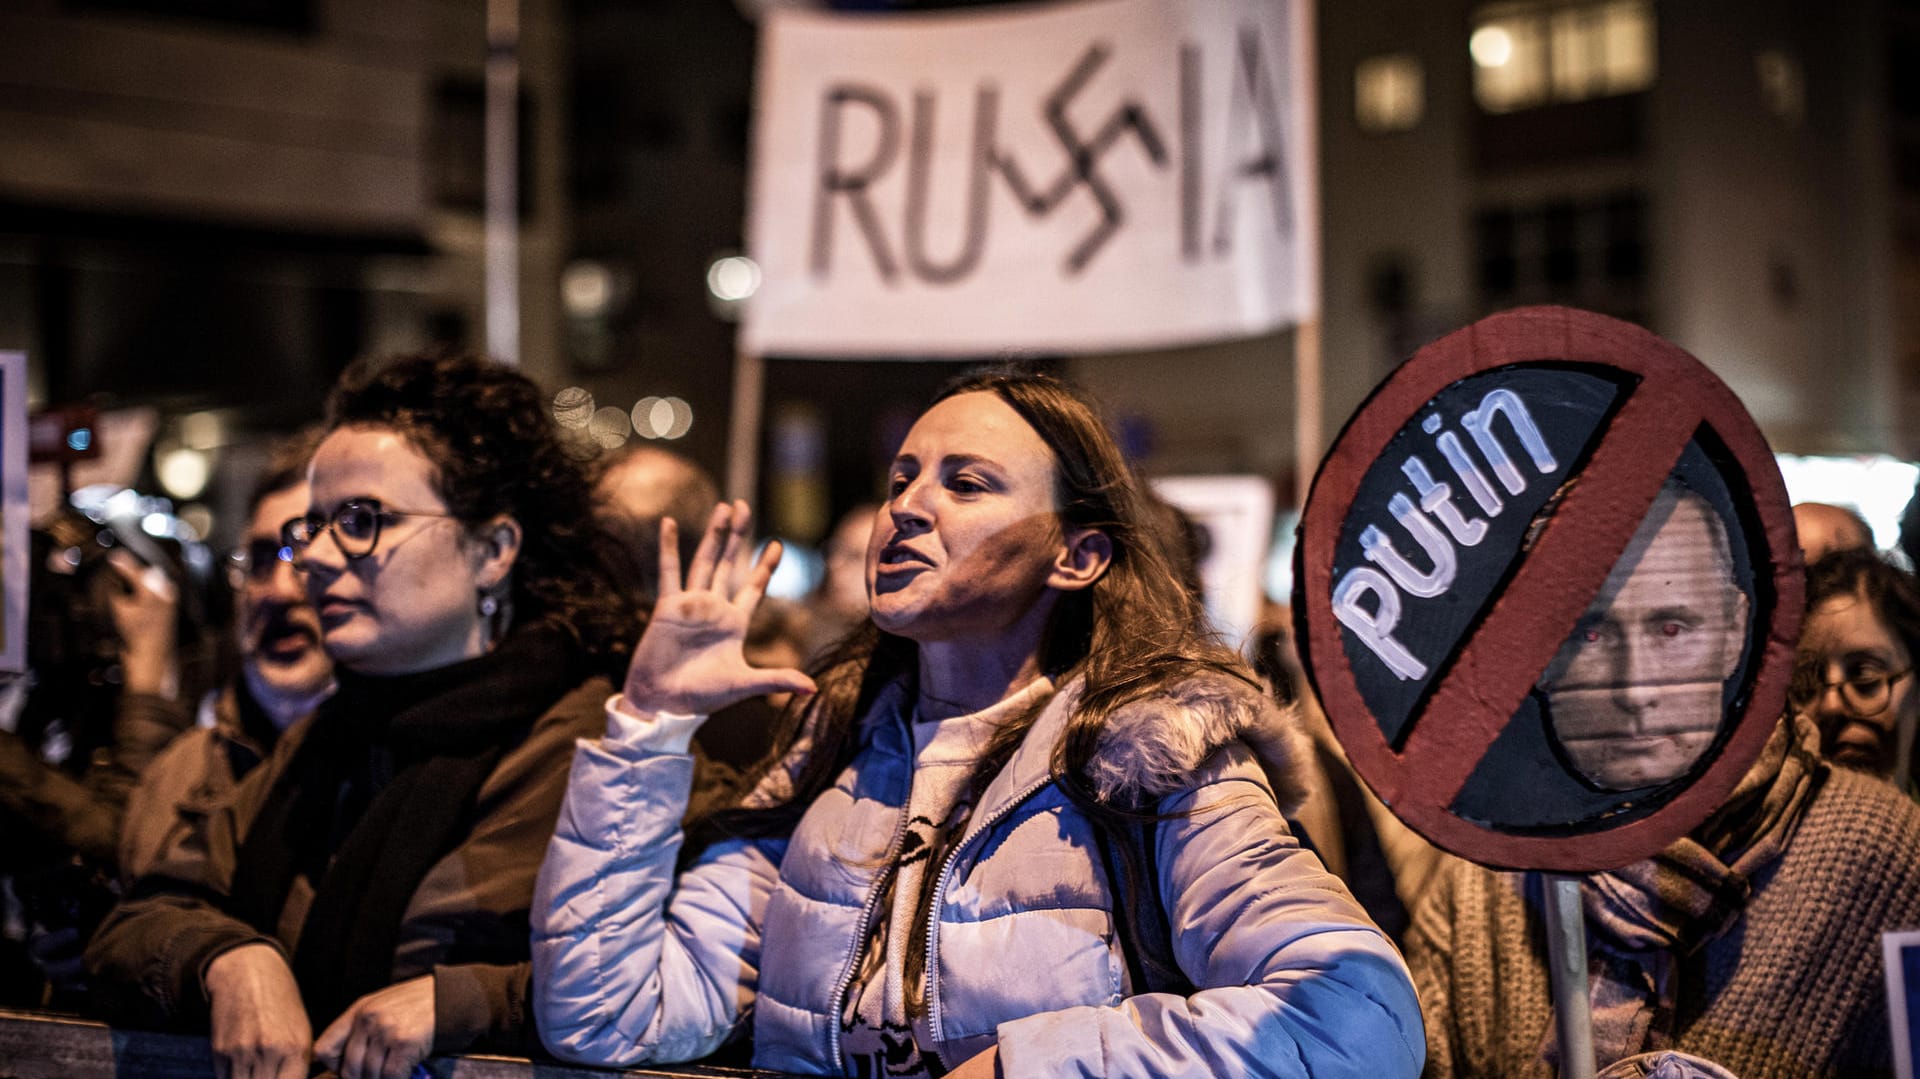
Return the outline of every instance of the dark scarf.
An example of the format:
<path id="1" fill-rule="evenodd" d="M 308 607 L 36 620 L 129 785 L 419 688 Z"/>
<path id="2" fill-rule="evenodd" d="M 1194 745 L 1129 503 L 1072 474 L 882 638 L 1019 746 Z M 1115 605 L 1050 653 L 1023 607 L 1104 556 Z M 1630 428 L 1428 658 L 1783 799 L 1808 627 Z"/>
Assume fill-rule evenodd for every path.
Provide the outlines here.
<path id="1" fill-rule="evenodd" d="M 234 725 L 221 741 L 229 771 L 236 782 L 247 774 L 271 753 L 281 733 L 281 729 L 254 696 L 245 677 L 233 679 L 228 691 L 233 704 Z"/>
<path id="2" fill-rule="evenodd" d="M 321 706 L 304 741 L 269 794 L 240 848 L 234 879 L 231 910 L 264 933 L 274 934 L 296 877 L 305 876 L 316 889 L 292 961 L 315 1030 L 321 1029 L 359 997 L 392 983 L 393 961 L 403 914 L 429 869 L 462 842 L 473 825 L 478 790 L 505 752 L 523 740 L 536 720 L 587 675 L 587 658 L 562 632 L 544 627 L 526 627 L 510 635 L 488 654 L 434 670 L 392 678 L 338 672 L 339 691 Z"/>
<path id="3" fill-rule="evenodd" d="M 1707 822 L 1647 860 L 1583 878 L 1581 891 L 1591 950 L 1589 965 L 1595 1047 L 1601 1063 L 1669 1045 L 1676 1016 L 1678 963 L 1735 925 L 1750 900 L 1754 878 L 1783 854 L 1803 813 L 1826 773 L 1819 757 L 1819 731 L 1809 719 L 1783 718 L 1757 760 L 1722 807 Z M 1558 1062 L 1554 1033 L 1548 1029 L 1545 1059 Z"/>

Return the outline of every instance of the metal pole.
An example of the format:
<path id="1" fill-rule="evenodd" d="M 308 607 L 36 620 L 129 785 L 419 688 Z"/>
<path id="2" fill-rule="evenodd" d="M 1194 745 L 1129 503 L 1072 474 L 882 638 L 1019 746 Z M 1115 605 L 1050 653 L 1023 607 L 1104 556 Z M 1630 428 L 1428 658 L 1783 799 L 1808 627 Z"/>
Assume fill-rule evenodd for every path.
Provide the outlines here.
<path id="1" fill-rule="evenodd" d="M 518 193 L 518 166 L 519 0 L 487 0 L 487 54 L 485 70 L 485 323 L 487 352 L 495 359 L 517 367 L 520 359 Z"/>
<path id="2" fill-rule="evenodd" d="M 1584 919 L 1578 877 L 1546 873 L 1545 915 L 1552 995 L 1560 1056 L 1561 1079 L 1592 1079 L 1595 1073 L 1595 1057 L 1592 1037 L 1591 1006 Z"/>

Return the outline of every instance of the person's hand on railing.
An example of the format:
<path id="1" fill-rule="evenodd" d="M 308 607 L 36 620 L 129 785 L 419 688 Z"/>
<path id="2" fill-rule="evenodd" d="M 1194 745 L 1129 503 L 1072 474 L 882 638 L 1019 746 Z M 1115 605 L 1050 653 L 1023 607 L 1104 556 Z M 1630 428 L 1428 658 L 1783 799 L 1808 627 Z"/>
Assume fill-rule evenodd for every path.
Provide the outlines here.
<path id="1" fill-rule="evenodd" d="M 282 954 L 270 945 L 255 943 L 235 948 L 216 957 L 206 968 L 205 983 L 211 1010 L 211 1042 L 217 1079 L 306 1079 L 312 1046 L 311 1026 L 296 981 Z"/>
<path id="2" fill-rule="evenodd" d="M 342 1079 L 408 1079 L 413 1066 L 430 1056 L 435 1036 L 435 997 L 433 976 L 425 975 L 398 983 L 360 998 L 326 1028 L 314 1045 L 315 1056 Z"/>
<path id="3" fill-rule="evenodd" d="M 683 580 L 673 519 L 662 519 L 660 543 L 660 594 L 643 635 L 635 649 L 623 692 L 630 706 L 645 711 L 705 715 L 749 697 L 778 692 L 813 692 L 815 683 L 804 673 L 794 668 L 762 669 L 749 665 L 743 650 L 753 608 L 759 603 L 782 553 L 778 541 L 771 542 L 757 561 L 752 556 L 749 507 L 743 500 L 717 506 Z"/>

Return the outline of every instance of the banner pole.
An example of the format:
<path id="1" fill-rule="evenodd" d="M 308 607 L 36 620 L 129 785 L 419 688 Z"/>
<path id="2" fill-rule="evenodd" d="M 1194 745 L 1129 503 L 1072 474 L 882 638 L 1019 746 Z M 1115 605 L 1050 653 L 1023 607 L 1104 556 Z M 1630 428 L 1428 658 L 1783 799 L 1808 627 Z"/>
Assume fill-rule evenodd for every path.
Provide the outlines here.
<path id="1" fill-rule="evenodd" d="M 1296 407 L 1296 456 L 1294 504 L 1296 508 L 1304 507 L 1310 482 L 1315 473 L 1323 447 L 1321 322 L 1316 316 L 1301 322 L 1293 328 Z"/>
<path id="2" fill-rule="evenodd" d="M 1595 1073 L 1595 1058 L 1592 1038 L 1591 1007 L 1584 919 L 1579 877 L 1560 874 L 1545 874 L 1545 908 L 1550 974 L 1562 1079 L 1592 1079 Z"/>
<path id="3" fill-rule="evenodd" d="M 486 5 L 487 31 L 484 107 L 484 218 L 485 338 L 488 355 L 500 362 L 517 367 L 520 360 L 518 135 L 519 49 L 520 29 L 519 0 L 488 0 Z"/>
<path id="4" fill-rule="evenodd" d="M 765 366 L 764 356 L 740 348 L 735 355 L 726 480 L 727 498 L 753 501 L 758 477 L 758 455 L 762 422 Z"/>
<path id="5" fill-rule="evenodd" d="M 1322 340 L 1324 253 L 1322 237 L 1322 188 L 1317 137 L 1302 139 L 1300 166 L 1307 178 L 1300 232 L 1310 314 L 1294 327 L 1294 351 L 1296 410 L 1295 508 L 1304 508 L 1309 487 L 1326 446 L 1323 424 L 1324 402 Z M 1310 0 L 1295 0 L 1294 10 L 1299 41 L 1306 43 L 1298 51 L 1303 73 L 1298 83 L 1301 100 L 1296 106 L 1307 131 L 1316 134 L 1321 120 L 1319 108 L 1319 60 L 1315 3 Z"/>

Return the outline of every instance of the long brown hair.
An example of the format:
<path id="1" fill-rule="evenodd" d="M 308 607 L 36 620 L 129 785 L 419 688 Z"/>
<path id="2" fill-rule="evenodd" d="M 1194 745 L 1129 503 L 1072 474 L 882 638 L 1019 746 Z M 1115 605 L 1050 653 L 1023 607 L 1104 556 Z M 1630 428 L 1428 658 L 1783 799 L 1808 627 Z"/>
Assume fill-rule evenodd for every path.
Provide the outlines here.
<path id="1" fill-rule="evenodd" d="M 1142 487 L 1090 400 L 1052 375 L 1001 366 L 966 373 L 942 389 L 932 403 L 968 393 L 992 393 L 1018 413 L 1053 452 L 1056 504 L 1063 529 L 1098 528 L 1110 538 L 1113 552 L 1107 572 L 1089 589 L 1060 594 L 1043 637 L 1039 662 L 1057 685 L 1081 678 L 1084 688 L 1063 736 L 1052 750 L 1052 774 L 1069 798 L 1091 814 L 1107 816 L 1140 808 L 1103 804 L 1085 777 L 1110 715 L 1130 702 L 1160 694 L 1200 673 L 1211 672 L 1259 685 L 1243 659 L 1208 632 L 1200 603 L 1170 555 Z M 689 822 L 685 858 L 719 837 L 784 835 L 859 751 L 858 722 L 887 684 L 917 676 L 917 647 L 912 641 L 885 633 L 868 620 L 816 662 L 811 672 L 820 690 L 803 706 L 790 708 L 772 754 L 746 779 L 748 791 L 788 757 L 803 734 L 807 741 L 787 795 L 775 806 L 696 806 Z M 1009 759 L 1040 709 L 1002 727 L 983 752 L 969 787 L 975 798 Z"/>

